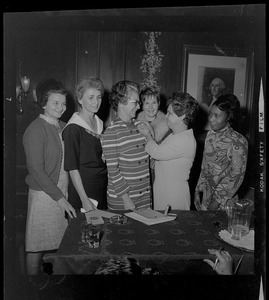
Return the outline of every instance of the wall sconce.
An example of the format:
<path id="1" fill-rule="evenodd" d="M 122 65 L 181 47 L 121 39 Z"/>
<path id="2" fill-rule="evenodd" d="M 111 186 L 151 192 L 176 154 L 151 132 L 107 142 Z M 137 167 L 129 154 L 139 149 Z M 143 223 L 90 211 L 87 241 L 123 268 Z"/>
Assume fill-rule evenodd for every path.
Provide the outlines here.
<path id="1" fill-rule="evenodd" d="M 18 102 L 17 105 L 17 114 L 21 115 L 22 113 L 23 115 L 24 107 L 23 109 L 23 104 L 22 102 L 26 100 L 28 95 L 28 92 L 30 84 L 30 78 L 29 78 L 25 76 L 20 78 L 20 85 L 16 87 L 16 97 Z"/>

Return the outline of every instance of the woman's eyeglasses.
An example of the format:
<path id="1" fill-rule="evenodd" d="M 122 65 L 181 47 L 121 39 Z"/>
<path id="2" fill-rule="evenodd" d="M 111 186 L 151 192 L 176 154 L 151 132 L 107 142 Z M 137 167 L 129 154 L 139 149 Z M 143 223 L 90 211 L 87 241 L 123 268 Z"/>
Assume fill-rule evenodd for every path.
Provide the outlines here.
<path id="1" fill-rule="evenodd" d="M 135 103 L 135 106 L 140 105 L 140 101 L 138 100 L 129 100 L 130 103 Z"/>

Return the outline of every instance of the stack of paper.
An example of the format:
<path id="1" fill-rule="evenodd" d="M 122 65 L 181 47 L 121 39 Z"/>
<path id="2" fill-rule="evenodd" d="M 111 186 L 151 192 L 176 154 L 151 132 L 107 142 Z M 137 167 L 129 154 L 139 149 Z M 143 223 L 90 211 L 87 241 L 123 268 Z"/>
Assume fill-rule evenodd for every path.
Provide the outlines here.
<path id="1" fill-rule="evenodd" d="M 176 219 L 176 215 L 174 216 L 165 215 L 162 213 L 149 209 L 145 209 L 141 210 L 134 210 L 133 212 L 125 213 L 125 215 L 143 223 L 147 225 L 152 225 L 161 223 L 171 221 Z"/>

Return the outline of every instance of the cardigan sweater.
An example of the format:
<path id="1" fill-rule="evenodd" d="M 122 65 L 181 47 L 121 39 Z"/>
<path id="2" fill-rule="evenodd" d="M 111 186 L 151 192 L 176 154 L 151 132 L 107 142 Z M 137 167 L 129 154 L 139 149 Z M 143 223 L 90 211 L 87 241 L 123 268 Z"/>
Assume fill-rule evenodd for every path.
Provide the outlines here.
<path id="1" fill-rule="evenodd" d="M 38 117 L 28 126 L 23 136 L 23 144 L 26 156 L 26 161 L 29 174 L 27 176 L 25 180 L 29 187 L 30 188 L 37 191 L 43 191 L 49 195 L 53 199 L 57 201 L 64 197 L 63 193 L 61 191 L 57 186 L 59 178 L 61 165 L 63 154 L 59 133 L 64 126 L 63 122 L 59 121 L 60 128 L 58 128 L 54 125 L 49 123 L 40 117 Z"/>

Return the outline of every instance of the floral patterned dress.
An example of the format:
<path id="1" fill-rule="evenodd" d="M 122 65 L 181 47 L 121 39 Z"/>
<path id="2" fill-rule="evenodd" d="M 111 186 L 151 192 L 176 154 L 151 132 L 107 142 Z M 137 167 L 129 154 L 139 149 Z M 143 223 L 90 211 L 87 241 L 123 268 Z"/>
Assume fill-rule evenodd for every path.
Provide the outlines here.
<path id="1" fill-rule="evenodd" d="M 203 191 L 203 198 L 201 208 L 203 210 L 207 210 L 210 203 L 214 200 L 220 204 L 219 209 L 223 210 L 227 200 L 230 198 L 234 197 L 243 181 L 245 174 L 247 162 L 248 148 L 248 143 L 245 137 L 231 128 L 229 124 L 224 128 L 217 132 L 211 130 L 208 132 L 206 137 L 200 176 L 195 190 Z"/>

